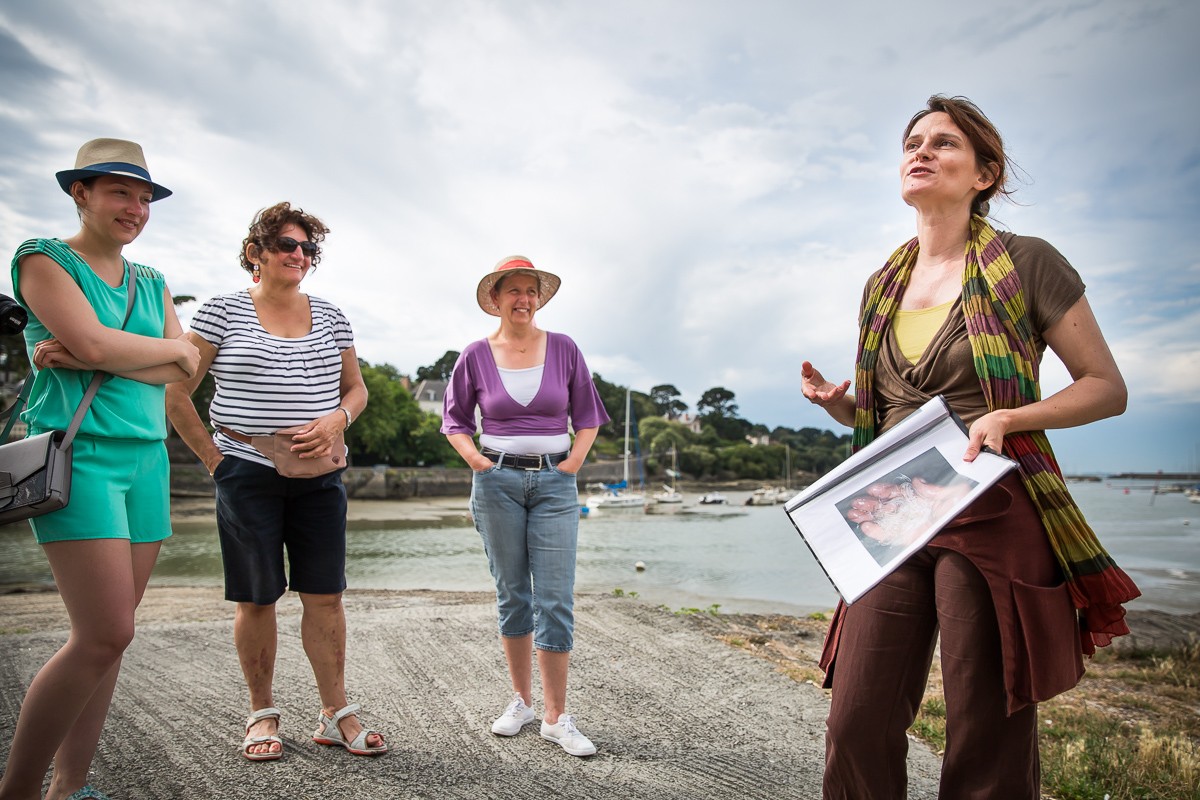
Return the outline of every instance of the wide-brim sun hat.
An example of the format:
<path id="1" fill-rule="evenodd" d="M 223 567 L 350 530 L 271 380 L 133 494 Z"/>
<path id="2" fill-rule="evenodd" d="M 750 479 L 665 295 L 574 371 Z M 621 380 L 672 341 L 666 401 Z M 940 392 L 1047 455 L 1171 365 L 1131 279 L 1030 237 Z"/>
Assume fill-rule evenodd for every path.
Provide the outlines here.
<path id="1" fill-rule="evenodd" d="M 537 277 L 539 286 L 539 308 L 544 307 L 557 292 L 561 284 L 561 279 L 555 274 L 536 268 L 528 258 L 518 255 L 512 255 L 502 259 L 494 266 L 492 271 L 481 279 L 477 288 L 477 301 L 481 309 L 492 316 L 499 316 L 500 312 L 491 295 L 492 289 L 500 279 L 508 275 L 525 274 Z"/>
<path id="2" fill-rule="evenodd" d="M 76 181 L 107 175 L 131 177 L 148 182 L 153 188 L 151 202 L 170 196 L 172 191 L 152 180 L 140 145 L 132 141 L 108 138 L 99 138 L 87 142 L 79 148 L 74 169 L 56 172 L 56 178 L 63 191 L 70 194 L 72 184 Z"/>

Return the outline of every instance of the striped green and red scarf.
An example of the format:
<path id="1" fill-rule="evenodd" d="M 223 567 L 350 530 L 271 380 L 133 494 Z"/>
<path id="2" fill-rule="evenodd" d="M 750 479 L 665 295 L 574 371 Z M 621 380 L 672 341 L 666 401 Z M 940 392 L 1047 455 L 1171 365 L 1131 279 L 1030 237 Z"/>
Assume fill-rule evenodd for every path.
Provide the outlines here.
<path id="1" fill-rule="evenodd" d="M 1120 635 L 1129 634 L 1122 605 L 1141 593 L 1103 548 L 1069 493 L 1044 431 L 1007 434 L 1003 453 L 1017 461 L 1024 486 L 1038 510 L 1080 616 L 1083 650 L 1088 655 Z M 1038 355 L 1017 271 L 1003 243 L 983 217 L 973 215 L 963 278 L 963 308 L 975 365 L 989 410 L 1019 407 L 1040 400 Z M 916 237 L 894 252 L 869 292 L 862 317 L 855 380 L 854 449 L 869 443 L 875 436 L 874 373 L 882 342 L 919 253 Z"/>

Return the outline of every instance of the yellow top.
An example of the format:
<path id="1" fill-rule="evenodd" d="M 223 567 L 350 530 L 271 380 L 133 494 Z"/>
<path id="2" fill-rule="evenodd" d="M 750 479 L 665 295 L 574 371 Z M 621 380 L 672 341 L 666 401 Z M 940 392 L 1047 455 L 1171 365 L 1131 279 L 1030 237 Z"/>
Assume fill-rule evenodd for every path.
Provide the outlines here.
<path id="1" fill-rule="evenodd" d="M 892 321 L 892 326 L 899 348 L 906 359 L 914 365 L 918 363 L 928 345 L 944 322 L 954 302 L 954 300 L 940 305 L 920 310 L 897 310 Z"/>

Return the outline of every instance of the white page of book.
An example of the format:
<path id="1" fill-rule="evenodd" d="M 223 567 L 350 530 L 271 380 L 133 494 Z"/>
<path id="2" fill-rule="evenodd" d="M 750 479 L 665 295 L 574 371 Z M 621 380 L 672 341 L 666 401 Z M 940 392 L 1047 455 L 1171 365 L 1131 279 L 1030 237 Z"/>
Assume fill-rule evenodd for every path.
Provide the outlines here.
<path id="1" fill-rule="evenodd" d="M 845 601 L 850 604 L 929 541 L 934 535 L 1016 464 L 1008 458 L 985 452 L 969 463 L 962 460 L 968 441 L 959 421 L 951 415 L 941 398 L 935 398 L 886 434 L 878 438 L 785 505 L 786 512 Z"/>

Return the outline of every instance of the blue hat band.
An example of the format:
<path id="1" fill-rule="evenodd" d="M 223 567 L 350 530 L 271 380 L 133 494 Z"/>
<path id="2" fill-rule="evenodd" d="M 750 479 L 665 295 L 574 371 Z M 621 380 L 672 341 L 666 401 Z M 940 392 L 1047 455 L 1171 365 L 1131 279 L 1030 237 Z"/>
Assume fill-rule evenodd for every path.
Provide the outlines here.
<path id="1" fill-rule="evenodd" d="M 118 172 L 132 174 L 147 182 L 151 182 L 150 176 L 147 170 L 137 165 L 125 162 L 104 162 L 85 166 L 82 170 L 110 173 Z"/>

